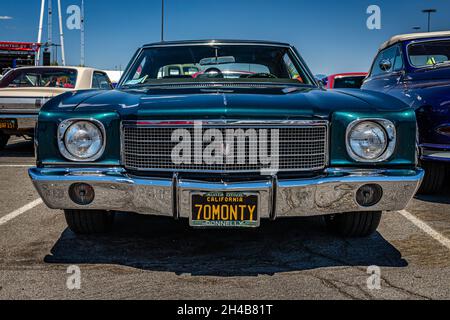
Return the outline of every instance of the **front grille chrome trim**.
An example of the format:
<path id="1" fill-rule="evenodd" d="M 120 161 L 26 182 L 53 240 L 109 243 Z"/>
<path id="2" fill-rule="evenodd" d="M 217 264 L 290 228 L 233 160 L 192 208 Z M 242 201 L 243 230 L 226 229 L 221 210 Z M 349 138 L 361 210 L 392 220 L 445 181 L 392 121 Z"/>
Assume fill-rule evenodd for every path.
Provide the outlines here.
<path id="1" fill-rule="evenodd" d="M 180 168 L 170 162 L 165 165 L 157 165 L 151 166 L 152 160 L 147 160 L 148 166 L 141 166 L 133 165 L 127 156 L 136 157 L 138 153 L 143 156 L 162 156 L 166 158 L 170 158 L 170 153 L 145 153 L 127 152 L 127 142 L 141 143 L 158 142 L 162 144 L 166 141 L 171 142 L 168 140 L 151 140 L 127 138 L 126 130 L 130 128 L 137 129 L 174 129 L 183 128 L 192 129 L 195 124 L 201 124 L 204 129 L 302 129 L 323 128 L 323 139 L 296 139 L 292 140 L 280 139 L 280 159 L 283 155 L 305 157 L 323 157 L 322 160 L 316 160 L 316 166 L 300 167 L 279 168 L 278 172 L 296 172 L 317 171 L 325 169 L 329 164 L 329 122 L 324 120 L 221 120 L 152 120 L 122 121 L 120 129 L 121 143 L 121 163 L 126 169 L 139 172 L 160 172 L 183 173 L 194 173 L 198 172 L 207 173 L 260 173 L 263 168 L 224 169 L 207 169 L 208 165 L 204 163 L 200 165 L 191 164 L 191 166 L 202 166 L 194 168 Z M 294 153 L 288 144 L 294 142 L 315 144 L 323 142 L 323 147 L 312 147 L 324 151 L 316 152 L 301 152 L 301 147 L 294 148 Z M 231 166 L 224 164 L 216 164 L 212 166 Z M 247 166 L 254 166 L 254 164 L 247 164 Z M 287 143 L 283 146 L 283 142 Z"/>

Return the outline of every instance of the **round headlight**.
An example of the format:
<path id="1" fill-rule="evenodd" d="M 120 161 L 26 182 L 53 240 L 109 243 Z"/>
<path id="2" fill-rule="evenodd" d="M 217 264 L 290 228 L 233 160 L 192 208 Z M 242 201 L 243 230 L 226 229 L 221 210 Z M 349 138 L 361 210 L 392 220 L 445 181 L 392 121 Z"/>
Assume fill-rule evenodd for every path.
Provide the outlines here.
<path id="1" fill-rule="evenodd" d="M 63 142 L 60 146 L 60 149 L 63 155 L 70 160 L 81 161 L 92 161 L 98 159 L 101 155 L 104 144 L 104 139 L 102 131 L 97 125 L 90 121 L 85 121 L 81 120 L 68 123 L 62 123 L 59 130 L 64 130 L 61 137 Z"/>
<path id="2" fill-rule="evenodd" d="M 353 126 L 348 133 L 348 139 L 347 143 L 349 148 L 350 155 L 358 160 L 368 161 L 377 160 L 384 154 L 388 146 L 389 138 L 385 129 L 382 125 L 372 121 L 362 121 Z"/>

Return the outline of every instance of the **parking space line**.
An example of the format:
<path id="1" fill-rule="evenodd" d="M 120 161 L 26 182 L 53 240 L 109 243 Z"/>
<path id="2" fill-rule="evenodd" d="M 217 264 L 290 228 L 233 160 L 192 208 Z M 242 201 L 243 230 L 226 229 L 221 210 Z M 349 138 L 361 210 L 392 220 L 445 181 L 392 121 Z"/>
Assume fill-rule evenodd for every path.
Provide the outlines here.
<path id="1" fill-rule="evenodd" d="M 43 203 L 42 199 L 39 198 L 20 208 L 8 214 L 1 218 L 0 219 L 0 226 L 7 223 L 8 222 L 22 214 L 26 212 Z"/>
<path id="2" fill-rule="evenodd" d="M 435 230 L 423 221 L 416 217 L 412 214 L 405 210 L 401 210 L 403 211 L 399 211 L 400 214 L 415 225 L 417 227 L 427 234 L 435 240 L 445 247 L 450 250 L 450 239 L 447 238 L 440 233 Z"/>

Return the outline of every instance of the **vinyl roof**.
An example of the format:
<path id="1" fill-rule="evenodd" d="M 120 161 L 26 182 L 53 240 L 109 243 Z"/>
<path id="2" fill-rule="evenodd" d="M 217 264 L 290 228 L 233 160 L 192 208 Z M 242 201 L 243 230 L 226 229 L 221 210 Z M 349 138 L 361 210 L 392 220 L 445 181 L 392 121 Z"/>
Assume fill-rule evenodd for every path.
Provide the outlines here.
<path id="1" fill-rule="evenodd" d="M 442 31 L 440 32 L 415 33 L 398 35 L 397 35 L 393 37 L 384 43 L 382 45 L 379 50 L 381 51 L 382 50 L 390 46 L 400 42 L 419 39 L 437 38 L 442 37 L 450 37 L 450 31 Z"/>

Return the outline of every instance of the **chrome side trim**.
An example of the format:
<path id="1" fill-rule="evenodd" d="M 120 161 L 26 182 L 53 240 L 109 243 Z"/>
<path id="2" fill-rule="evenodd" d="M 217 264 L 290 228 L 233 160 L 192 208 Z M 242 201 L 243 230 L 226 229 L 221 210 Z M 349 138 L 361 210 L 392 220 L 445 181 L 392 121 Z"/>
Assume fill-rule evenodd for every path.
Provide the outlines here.
<path id="1" fill-rule="evenodd" d="M 180 218 L 179 207 L 179 192 L 178 188 L 179 184 L 178 173 L 174 173 L 172 180 L 172 210 L 174 219 L 177 220 Z"/>
<path id="2" fill-rule="evenodd" d="M 181 127 L 187 126 L 189 127 L 195 124 L 201 124 L 205 126 L 234 126 L 251 125 L 268 127 L 289 126 L 324 126 L 330 123 L 326 120 L 276 120 L 278 119 L 270 120 L 249 120 L 227 119 L 188 120 L 184 119 L 185 120 L 134 120 L 122 121 L 122 126 L 126 125 L 147 126 L 152 127 L 156 126 Z"/>
<path id="3" fill-rule="evenodd" d="M 277 207 L 276 209 L 277 203 L 277 194 L 278 184 L 278 180 L 277 176 L 273 175 L 271 181 L 271 191 L 270 189 L 271 195 L 270 194 L 271 200 L 270 218 L 272 221 L 276 220 L 277 216 Z"/>

